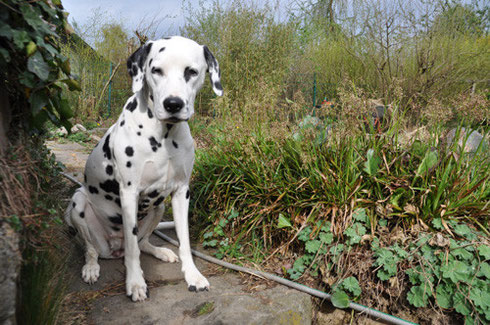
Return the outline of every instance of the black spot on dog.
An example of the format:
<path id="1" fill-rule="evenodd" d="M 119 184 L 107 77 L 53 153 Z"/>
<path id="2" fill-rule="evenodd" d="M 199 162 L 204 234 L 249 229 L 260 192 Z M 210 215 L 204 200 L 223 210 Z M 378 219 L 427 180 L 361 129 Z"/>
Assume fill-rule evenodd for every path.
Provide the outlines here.
<path id="1" fill-rule="evenodd" d="M 142 126 L 141 124 L 137 126 L 141 129 L 143 128 L 143 125 Z"/>
<path id="2" fill-rule="evenodd" d="M 153 114 L 150 108 L 148 107 L 147 111 L 149 119 L 152 119 L 153 118 Z"/>
<path id="3" fill-rule="evenodd" d="M 108 218 L 110 222 L 111 221 L 114 224 L 123 224 L 122 216 L 119 214 L 115 215 L 117 216 L 112 216 Z"/>
<path id="4" fill-rule="evenodd" d="M 104 153 L 104 157 L 108 159 L 109 160 L 111 160 L 112 156 L 111 150 L 109 146 L 110 138 L 110 134 L 108 134 L 104 142 L 102 149 Z"/>
<path id="5" fill-rule="evenodd" d="M 133 183 L 129 182 L 128 181 L 127 186 L 131 186 L 131 184 Z"/>
<path id="6" fill-rule="evenodd" d="M 137 219 L 140 220 L 144 219 L 147 215 L 147 213 L 138 213 L 137 215 Z"/>
<path id="7" fill-rule="evenodd" d="M 173 124 L 171 124 L 167 123 L 166 126 L 168 130 L 169 132 L 173 126 Z"/>
<path id="8" fill-rule="evenodd" d="M 191 284 L 188 288 L 189 291 L 193 292 L 197 292 L 197 290 L 196 286 L 192 285 Z"/>
<path id="9" fill-rule="evenodd" d="M 121 127 L 124 126 L 125 122 L 125 120 L 122 120 L 120 124 Z"/>
<path id="10" fill-rule="evenodd" d="M 120 231 L 120 228 L 115 226 L 110 227 L 115 231 Z"/>
<path id="11" fill-rule="evenodd" d="M 178 148 L 178 144 L 173 140 L 172 139 L 172 143 L 175 148 Z"/>
<path id="12" fill-rule="evenodd" d="M 132 164 L 129 160 L 126 164 L 127 169 L 128 168 L 131 168 Z"/>
<path id="13" fill-rule="evenodd" d="M 149 66 L 150 66 L 153 60 L 154 59 L 150 59 L 148 65 Z"/>
<path id="14" fill-rule="evenodd" d="M 165 198 L 163 196 L 159 197 L 154 203 L 154 206 L 158 206 L 163 202 Z"/>
<path id="15" fill-rule="evenodd" d="M 144 203 L 148 203 L 151 201 L 149 199 L 145 198 L 145 200 L 144 198 L 142 202 Z"/>
<path id="16" fill-rule="evenodd" d="M 120 198 L 116 198 L 114 202 L 116 203 L 114 204 L 117 204 L 120 208 L 121 206 Z"/>
<path id="17" fill-rule="evenodd" d="M 169 135 L 169 131 L 168 130 L 164 136 L 165 139 L 167 139 Z"/>
<path id="18" fill-rule="evenodd" d="M 128 146 L 125 148 L 125 152 L 127 156 L 132 157 L 134 153 L 134 149 L 130 146 Z"/>
<path id="19" fill-rule="evenodd" d="M 159 53 L 165 50 L 165 47 L 162 47 L 159 51 Z"/>
<path id="20" fill-rule="evenodd" d="M 156 152 L 159 146 L 160 147 L 161 147 L 161 143 L 159 143 L 153 136 L 149 138 L 150 143 L 150 147 L 151 146 L 153 151 Z"/>
<path id="21" fill-rule="evenodd" d="M 126 109 L 130 111 L 131 112 L 132 112 L 136 109 L 137 105 L 137 99 L 135 98 L 134 97 L 133 101 L 130 102 L 126 107 Z"/>
<path id="22" fill-rule="evenodd" d="M 150 98 L 153 102 L 153 95 L 150 95 Z"/>
<path id="23" fill-rule="evenodd" d="M 97 188 L 93 186 L 89 186 L 89 192 L 93 194 L 98 194 L 99 192 Z"/>
<path id="24" fill-rule="evenodd" d="M 186 195 L 186 199 L 189 199 L 190 197 L 190 190 L 187 190 Z"/>
<path id="25" fill-rule="evenodd" d="M 112 201 L 113 199 L 113 197 L 112 196 L 107 194 L 107 195 L 104 196 L 106 200 Z"/>
<path id="26" fill-rule="evenodd" d="M 197 72 L 195 70 L 188 67 L 186 67 L 184 71 L 184 78 L 186 82 L 189 82 L 190 78 L 197 75 Z"/>
<path id="27" fill-rule="evenodd" d="M 87 177 L 85 173 L 84 176 L 84 183 L 87 183 Z"/>
<path id="28" fill-rule="evenodd" d="M 138 233 L 138 228 L 136 225 L 133 229 L 132 233 L 134 233 L 132 234 L 136 236 Z"/>
<path id="29" fill-rule="evenodd" d="M 72 237 L 76 235 L 77 233 L 77 232 L 76 228 L 75 228 L 71 226 L 69 226 L 69 233 Z"/>
<path id="30" fill-rule="evenodd" d="M 73 209 L 74 208 L 76 207 L 76 203 L 74 201 L 72 204 Z"/>
<path id="31" fill-rule="evenodd" d="M 139 136 L 141 136 L 141 132 L 138 131 L 137 134 Z"/>
<path id="32" fill-rule="evenodd" d="M 104 183 L 100 183 L 99 185 L 101 189 L 108 193 L 113 193 L 117 196 L 119 196 L 120 191 L 119 184 L 116 180 L 106 180 Z"/>
<path id="33" fill-rule="evenodd" d="M 214 83 L 214 87 L 219 90 L 223 90 L 221 83 L 219 81 L 215 81 Z"/>
<path id="34" fill-rule="evenodd" d="M 85 216 L 84 212 L 82 212 L 84 211 L 80 212 L 80 218 L 84 218 Z"/>
<path id="35" fill-rule="evenodd" d="M 148 197 L 152 198 L 156 198 L 159 194 L 160 193 L 156 190 L 154 190 L 154 191 L 148 194 Z"/>
<path id="36" fill-rule="evenodd" d="M 106 172 L 108 175 L 112 175 L 113 173 L 113 167 L 111 165 L 107 165 L 106 168 Z"/>
<path id="37" fill-rule="evenodd" d="M 171 39 L 171 37 L 165 37 L 162 39 L 167 40 Z"/>

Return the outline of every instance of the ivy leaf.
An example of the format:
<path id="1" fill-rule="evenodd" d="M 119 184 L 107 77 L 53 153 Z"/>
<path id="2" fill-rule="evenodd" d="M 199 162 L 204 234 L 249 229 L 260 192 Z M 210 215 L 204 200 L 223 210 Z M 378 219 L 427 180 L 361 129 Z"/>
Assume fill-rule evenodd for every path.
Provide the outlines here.
<path id="1" fill-rule="evenodd" d="M 469 304 L 467 304 L 465 296 L 459 292 L 458 293 L 457 291 L 453 297 L 454 304 L 453 305 L 456 311 L 464 316 L 468 316 L 471 312 L 470 307 L 469 309 Z"/>
<path id="2" fill-rule="evenodd" d="M 333 241 L 333 235 L 334 234 L 330 233 L 321 232 L 319 235 L 319 239 L 322 243 L 327 244 L 327 245 L 332 243 Z"/>
<path id="3" fill-rule="evenodd" d="M 458 281 L 462 281 L 464 282 L 469 280 L 470 274 L 470 270 L 468 266 L 464 263 L 460 261 L 452 261 L 448 263 L 448 264 L 441 267 L 442 275 L 445 278 L 450 279 L 453 283 L 457 283 Z"/>
<path id="4" fill-rule="evenodd" d="M 24 44 L 30 41 L 30 39 L 27 32 L 24 30 L 19 31 L 17 30 L 13 30 L 13 42 L 15 46 L 19 49 L 23 49 L 24 48 Z"/>
<path id="5" fill-rule="evenodd" d="M 306 242 L 310 240 L 309 234 L 310 235 L 312 230 L 310 226 L 306 226 L 300 233 L 299 232 L 298 239 L 304 242 Z"/>
<path id="6" fill-rule="evenodd" d="M 485 260 L 489 260 L 490 258 L 490 246 L 486 245 L 480 245 L 478 248 L 478 252 L 480 256 L 482 256 Z"/>
<path id="7" fill-rule="evenodd" d="M 438 285 L 436 291 L 436 297 L 437 303 L 440 307 L 445 308 L 451 308 L 452 306 L 452 298 L 454 291 L 452 287 L 447 285 Z"/>
<path id="8" fill-rule="evenodd" d="M 349 298 L 347 294 L 343 291 L 342 290 L 338 290 L 334 292 L 331 298 L 331 301 L 334 306 L 338 308 L 345 308 L 349 307 Z"/>
<path id="9" fill-rule="evenodd" d="M 413 306 L 418 307 L 425 307 L 427 306 L 428 298 L 430 294 L 430 292 L 428 288 L 420 286 L 413 286 L 409 292 L 407 294 L 407 299 Z"/>
<path id="10" fill-rule="evenodd" d="M 381 161 L 382 160 L 378 157 L 373 149 L 369 149 L 367 152 L 367 160 L 364 164 L 364 171 L 370 175 L 370 176 L 374 176 L 376 173 L 378 169 L 378 167 Z"/>
<path id="11" fill-rule="evenodd" d="M 351 276 L 343 280 L 342 284 L 343 288 L 350 292 L 356 297 L 360 295 L 361 293 L 361 289 L 359 285 L 358 281 L 355 277 Z"/>
<path id="12" fill-rule="evenodd" d="M 354 220 L 360 221 L 362 222 L 366 222 L 368 221 L 368 217 L 366 213 L 366 209 L 362 208 L 359 208 L 354 211 L 352 216 Z"/>
<path id="13" fill-rule="evenodd" d="M 28 60 L 27 65 L 28 70 L 38 76 L 41 80 L 45 81 L 48 79 L 49 73 L 49 66 L 44 60 L 40 52 L 37 52 L 31 56 Z"/>
<path id="14" fill-rule="evenodd" d="M 31 112 L 33 116 L 37 115 L 43 107 L 47 106 L 49 103 L 49 99 L 47 95 L 42 89 L 31 94 L 29 101 L 31 104 Z"/>
<path id="15" fill-rule="evenodd" d="M 319 249 L 321 245 L 321 241 L 319 240 L 311 240 L 305 243 L 305 249 L 308 253 L 312 253 L 312 254 L 316 253 Z"/>
<path id="16" fill-rule="evenodd" d="M 281 229 L 282 228 L 292 228 L 292 226 L 289 220 L 281 213 L 280 212 L 278 219 L 278 223 L 277 227 Z"/>
<path id="17" fill-rule="evenodd" d="M 487 277 L 485 278 L 490 279 L 490 265 L 488 263 L 484 262 L 480 265 L 480 269 L 478 273 L 478 276 L 483 277 Z"/>

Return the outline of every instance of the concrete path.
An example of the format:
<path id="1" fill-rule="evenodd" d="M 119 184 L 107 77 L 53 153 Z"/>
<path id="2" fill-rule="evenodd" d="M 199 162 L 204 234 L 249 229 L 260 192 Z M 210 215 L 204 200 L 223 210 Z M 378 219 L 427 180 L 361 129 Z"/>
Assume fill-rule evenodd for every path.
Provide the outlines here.
<path id="1" fill-rule="evenodd" d="M 83 263 L 83 254 L 80 247 L 74 245 L 71 262 L 68 267 L 72 280 L 69 286 L 70 297 L 73 311 L 64 314 L 67 319 L 60 321 L 67 324 L 143 324 L 147 325 L 160 324 L 311 324 L 313 311 L 312 299 L 306 294 L 278 285 L 270 289 L 263 285 L 261 290 L 253 291 L 241 284 L 242 280 L 237 273 L 233 273 L 197 258 L 195 260 L 197 267 L 208 279 L 211 285 L 210 292 L 189 292 L 181 271 L 181 263 L 164 263 L 148 255 L 142 253 L 141 260 L 145 278 L 150 289 L 150 298 L 143 302 L 135 303 L 126 297 L 124 288 L 125 270 L 122 259 L 112 260 L 100 260 L 100 278 L 94 285 L 88 285 L 81 280 L 81 270 Z M 88 156 L 87 149 L 75 143 L 60 144 L 55 142 L 48 142 L 47 145 L 56 156 L 58 161 L 62 162 L 70 172 L 82 181 L 85 161 Z M 151 241 L 155 244 L 169 248 L 177 254 L 177 248 L 152 235 Z M 175 238 L 174 231 L 167 231 L 166 234 Z"/>

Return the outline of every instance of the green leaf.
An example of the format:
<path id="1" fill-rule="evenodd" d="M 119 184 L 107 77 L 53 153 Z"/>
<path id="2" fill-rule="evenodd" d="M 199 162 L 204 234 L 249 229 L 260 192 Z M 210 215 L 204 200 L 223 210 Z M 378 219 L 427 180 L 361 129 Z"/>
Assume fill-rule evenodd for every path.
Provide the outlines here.
<path id="1" fill-rule="evenodd" d="M 378 167 L 381 161 L 382 160 L 378 157 L 373 149 L 369 149 L 367 152 L 367 160 L 364 164 L 364 171 L 370 175 L 370 176 L 374 176 L 376 173 L 378 169 Z"/>
<path id="2" fill-rule="evenodd" d="M 37 45 L 32 41 L 31 41 L 27 44 L 26 49 L 26 53 L 29 58 L 37 49 Z"/>
<path id="3" fill-rule="evenodd" d="M 468 265 L 460 261 L 452 261 L 448 263 L 448 264 L 441 267 L 442 274 L 444 278 L 450 279 L 453 283 L 457 283 L 458 281 L 462 281 L 464 282 L 469 280 L 470 276 L 470 269 Z"/>
<path id="4" fill-rule="evenodd" d="M 485 278 L 490 279 L 490 265 L 488 263 L 484 262 L 480 265 L 480 269 L 477 275 L 481 277 L 487 277 Z"/>
<path id="5" fill-rule="evenodd" d="M 278 219 L 278 223 L 277 227 L 281 229 L 282 228 L 292 228 L 292 226 L 288 218 L 287 218 L 281 213 L 280 212 Z"/>
<path id="6" fill-rule="evenodd" d="M 58 107 L 56 107 L 56 108 L 59 113 L 61 118 L 64 119 L 69 119 L 73 117 L 74 115 L 72 110 L 71 109 L 69 102 L 66 98 L 61 98 L 58 103 Z"/>
<path id="7" fill-rule="evenodd" d="M 330 233 L 321 232 L 318 237 L 321 242 L 328 245 L 329 243 L 330 245 L 333 241 L 333 234 L 329 232 Z"/>
<path id="8" fill-rule="evenodd" d="M 368 222 L 369 219 L 366 213 L 366 209 L 362 208 L 359 208 L 354 211 L 352 216 L 354 220 L 357 220 L 363 222 Z"/>
<path id="9" fill-rule="evenodd" d="M 62 79 L 64 80 L 59 80 L 67 85 L 68 85 L 70 91 L 81 91 L 81 87 L 78 81 L 77 81 L 73 79 Z"/>
<path id="10" fill-rule="evenodd" d="M 3 24 L 0 24 L 0 36 L 8 39 L 12 39 L 14 33 L 14 29 L 12 29 L 9 25 L 5 24 L 1 23 Z"/>
<path id="11" fill-rule="evenodd" d="M 478 247 L 478 251 L 479 255 L 483 257 L 485 260 L 489 260 L 490 258 L 490 246 L 482 244 Z"/>
<path id="12" fill-rule="evenodd" d="M 361 293 L 362 292 L 357 279 L 355 277 L 351 276 L 343 280 L 342 285 L 344 289 L 350 292 L 356 297 L 360 295 Z"/>
<path id="13" fill-rule="evenodd" d="M 437 162 L 437 154 L 436 152 L 429 149 L 426 153 L 423 159 L 416 172 L 418 176 L 422 176 L 426 174 L 432 167 L 434 167 Z"/>
<path id="14" fill-rule="evenodd" d="M 298 239 L 304 242 L 309 241 L 310 239 L 310 237 L 309 237 L 312 231 L 311 227 L 310 226 L 306 226 L 300 233 L 299 232 Z"/>
<path id="15" fill-rule="evenodd" d="M 309 253 L 316 253 L 319 249 L 321 245 L 321 241 L 319 240 L 311 240 L 307 242 L 306 242 L 305 246 L 305 250 Z"/>
<path id="16" fill-rule="evenodd" d="M 441 218 L 435 218 L 432 220 L 432 224 L 434 228 L 439 230 L 443 229 L 442 221 Z"/>
<path id="17" fill-rule="evenodd" d="M 429 288 L 420 286 L 413 286 L 409 292 L 407 294 L 407 299 L 413 306 L 418 307 L 425 307 L 427 306 L 428 298 L 431 294 Z"/>
<path id="18" fill-rule="evenodd" d="M 17 30 L 13 30 L 13 42 L 15 46 L 19 49 L 24 49 L 24 44 L 29 42 L 30 40 L 28 33 L 24 30 L 19 31 Z"/>
<path id="19" fill-rule="evenodd" d="M 31 104 L 31 112 L 34 116 L 39 113 L 41 109 L 49 104 L 49 99 L 45 91 L 41 90 L 40 90 L 31 94 L 29 101 Z"/>
<path id="20" fill-rule="evenodd" d="M 338 290 L 334 292 L 331 298 L 331 301 L 334 306 L 338 308 L 345 308 L 349 307 L 349 298 L 347 294 L 343 291 L 342 290 Z"/>
<path id="21" fill-rule="evenodd" d="M 359 223 L 354 223 L 353 225 L 345 230 L 344 233 L 349 239 L 349 244 L 358 244 L 361 240 L 363 235 L 366 234 L 366 228 L 362 225 Z"/>
<path id="22" fill-rule="evenodd" d="M 451 308 L 452 306 L 452 296 L 454 292 L 453 288 L 447 285 L 438 285 L 436 291 L 436 299 L 439 306 L 443 308 Z"/>
<path id="23" fill-rule="evenodd" d="M 29 71 L 37 75 L 41 80 L 46 81 L 48 78 L 50 70 L 48 65 L 44 60 L 40 52 L 38 50 L 35 54 L 28 58 L 27 67 Z"/>
<path id="24" fill-rule="evenodd" d="M 459 292 L 456 292 L 454 296 L 453 297 L 453 301 L 454 301 L 453 305 L 456 311 L 464 316 L 468 316 L 471 312 L 471 309 L 469 308 L 469 304 L 466 300 L 465 296 Z"/>

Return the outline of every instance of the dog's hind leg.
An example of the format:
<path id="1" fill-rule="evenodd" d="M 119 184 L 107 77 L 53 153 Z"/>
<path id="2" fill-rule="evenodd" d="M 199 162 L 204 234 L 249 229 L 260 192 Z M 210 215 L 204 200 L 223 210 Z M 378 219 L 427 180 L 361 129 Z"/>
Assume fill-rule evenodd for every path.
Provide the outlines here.
<path id="1" fill-rule="evenodd" d="M 99 277 L 100 267 L 98 263 L 98 257 L 99 255 L 93 243 L 93 239 L 90 232 L 86 219 L 87 215 L 92 218 L 93 211 L 87 201 L 86 195 L 82 189 L 79 189 L 72 197 L 71 205 L 68 209 L 66 217 L 65 217 L 68 224 L 75 227 L 79 232 L 85 244 L 85 264 L 82 268 L 82 277 L 85 282 L 91 284 L 95 283 Z"/>
<path id="2" fill-rule="evenodd" d="M 159 223 L 164 211 L 164 207 L 160 207 L 149 212 L 147 218 L 149 218 L 144 225 L 141 230 L 145 235 L 139 240 L 139 244 L 140 250 L 157 258 L 165 262 L 175 263 L 179 261 L 178 256 L 174 252 L 167 248 L 154 246 L 149 242 L 149 238 L 153 231 Z"/>

